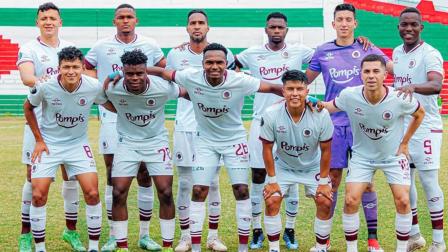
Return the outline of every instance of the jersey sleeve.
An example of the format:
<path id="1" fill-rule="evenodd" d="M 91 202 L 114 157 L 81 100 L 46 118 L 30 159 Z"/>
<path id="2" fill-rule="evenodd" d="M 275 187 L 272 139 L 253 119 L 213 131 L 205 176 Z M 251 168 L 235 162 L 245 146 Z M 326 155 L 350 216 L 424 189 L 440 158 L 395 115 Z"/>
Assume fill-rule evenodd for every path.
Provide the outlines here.
<path id="1" fill-rule="evenodd" d="M 271 117 L 268 111 L 266 111 L 262 116 L 260 122 L 260 132 L 259 139 L 264 142 L 268 142 L 271 143 L 275 142 L 274 128 L 274 121 Z"/>
<path id="2" fill-rule="evenodd" d="M 248 68 L 249 62 L 248 64 L 249 60 L 248 49 L 245 50 L 241 52 L 237 55 L 236 56 L 237 61 L 244 67 L 242 68 Z"/>
<path id="3" fill-rule="evenodd" d="M 242 77 L 243 79 L 243 86 L 245 90 L 244 89 L 244 93 L 247 97 L 247 95 L 251 95 L 255 93 L 259 90 L 261 82 L 261 80 L 253 77 L 249 75 L 242 73 L 236 73 Z"/>
<path id="4" fill-rule="evenodd" d="M 438 51 L 434 49 L 429 52 L 430 53 L 425 54 L 424 58 L 423 58 L 425 66 L 425 69 L 426 73 L 433 72 L 437 72 L 443 75 L 444 75 L 443 64 L 443 59 L 439 51 Z"/>
<path id="5" fill-rule="evenodd" d="M 313 57 L 315 50 L 309 47 L 303 45 L 301 46 L 302 56 L 302 63 L 304 63 L 309 64 L 311 61 Z"/>
<path id="6" fill-rule="evenodd" d="M 194 70 L 195 69 L 189 68 L 179 71 L 177 71 L 177 70 L 173 72 L 173 80 L 178 84 L 185 87 L 188 87 L 191 82 L 190 80 L 189 82 L 189 77 L 193 74 Z"/>
<path id="7" fill-rule="evenodd" d="M 227 51 L 227 69 L 229 69 L 234 70 L 236 66 L 235 65 L 235 58 L 231 50 L 227 48 L 226 47 Z"/>
<path id="8" fill-rule="evenodd" d="M 23 63 L 28 62 L 33 62 L 31 63 L 35 64 L 35 58 L 32 50 L 29 46 L 25 45 L 21 47 L 18 53 L 18 59 L 16 63 L 17 67 L 18 66 Z"/>
<path id="9" fill-rule="evenodd" d="M 405 115 L 410 115 L 417 111 L 419 109 L 420 105 L 419 101 L 414 97 L 414 98 L 408 97 L 405 99 L 402 98 L 402 96 L 398 97 L 397 98 L 401 104 L 402 113 Z"/>
<path id="10" fill-rule="evenodd" d="M 169 100 L 173 100 L 178 98 L 180 93 L 180 86 L 177 84 L 172 82 L 170 83 L 166 81 L 164 81 L 168 83 L 165 83 L 165 85 L 167 88 L 167 92 L 168 98 Z"/>
<path id="11" fill-rule="evenodd" d="M 147 65 L 154 66 L 162 59 L 164 58 L 164 55 L 160 47 L 155 41 L 156 40 L 151 40 L 149 44 L 147 45 L 149 46 L 145 54 L 148 58 L 148 62 Z"/>
<path id="12" fill-rule="evenodd" d="M 345 111 L 347 110 L 347 107 L 349 103 L 348 99 L 350 98 L 349 91 L 350 88 L 345 88 L 345 89 L 340 92 L 340 93 L 333 101 L 334 106 L 340 110 Z"/>
<path id="13" fill-rule="evenodd" d="M 175 61 L 174 56 L 174 50 L 176 49 L 171 49 L 167 55 L 167 63 L 165 69 L 170 70 L 175 70 L 174 59 Z"/>
<path id="14" fill-rule="evenodd" d="M 94 103 L 97 104 L 103 104 L 107 102 L 108 100 L 107 96 L 106 95 L 105 90 L 100 86 L 99 85 L 97 96 L 95 98 Z"/>
<path id="15" fill-rule="evenodd" d="M 325 142 L 331 140 L 333 135 L 334 128 L 329 112 L 325 109 L 320 112 L 321 114 L 321 121 L 320 123 L 321 127 L 319 137 L 319 141 L 321 142 Z"/>
<path id="16" fill-rule="evenodd" d="M 34 86 L 34 87 L 30 89 L 30 93 L 29 93 L 27 98 L 31 105 L 35 107 L 39 106 L 42 103 L 44 95 L 45 83 L 39 83 Z"/>
<path id="17" fill-rule="evenodd" d="M 372 46 L 371 49 L 372 53 L 378 55 L 382 56 L 387 63 L 388 61 L 389 63 L 390 59 L 382 50 L 375 46 Z"/>
<path id="18" fill-rule="evenodd" d="M 322 72 L 321 66 L 319 58 L 320 52 L 318 47 L 314 52 L 311 58 L 310 62 L 308 66 L 308 70 L 309 69 L 316 72 Z"/>
<path id="19" fill-rule="evenodd" d="M 94 69 L 97 65 L 98 60 L 97 59 L 97 49 L 96 45 L 89 50 L 85 57 L 84 62 L 86 66 L 87 69 Z"/>

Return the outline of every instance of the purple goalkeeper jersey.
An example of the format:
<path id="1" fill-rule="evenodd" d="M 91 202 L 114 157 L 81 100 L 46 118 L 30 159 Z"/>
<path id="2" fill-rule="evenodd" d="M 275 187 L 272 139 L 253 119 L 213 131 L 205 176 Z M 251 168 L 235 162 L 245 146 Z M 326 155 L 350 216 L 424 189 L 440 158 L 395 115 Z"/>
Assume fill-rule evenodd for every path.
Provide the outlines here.
<path id="1" fill-rule="evenodd" d="M 346 46 L 338 46 L 335 40 L 325 43 L 317 47 L 312 59 L 308 67 L 310 70 L 322 73 L 326 89 L 325 96 L 325 101 L 329 101 L 338 96 L 341 91 L 347 87 L 362 85 L 361 74 L 361 62 L 364 57 L 370 54 L 375 54 L 382 55 L 387 62 L 389 59 L 381 50 L 374 46 L 370 47 L 367 51 L 363 50 L 363 45 L 356 40 L 352 45 Z M 331 114 L 331 116 L 334 126 L 348 126 L 350 125 L 348 117 L 345 112 L 339 112 Z"/>

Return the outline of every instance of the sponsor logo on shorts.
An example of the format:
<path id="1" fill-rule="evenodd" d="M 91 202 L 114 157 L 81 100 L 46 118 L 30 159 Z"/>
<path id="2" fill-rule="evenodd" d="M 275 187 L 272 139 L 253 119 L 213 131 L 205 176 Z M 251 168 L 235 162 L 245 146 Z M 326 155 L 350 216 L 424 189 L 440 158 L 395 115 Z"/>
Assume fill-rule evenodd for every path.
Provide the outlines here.
<path id="1" fill-rule="evenodd" d="M 31 158 L 31 152 L 30 151 L 26 151 L 26 156 L 28 159 Z"/>
<path id="2" fill-rule="evenodd" d="M 37 165 L 35 164 L 34 163 L 31 167 L 32 173 L 35 173 L 37 169 Z"/>
<path id="3" fill-rule="evenodd" d="M 183 157 L 181 152 L 177 152 L 176 154 L 176 158 L 179 162 L 180 161 L 184 158 Z"/>
<path id="4" fill-rule="evenodd" d="M 423 164 L 426 165 L 433 165 L 434 163 L 432 158 L 430 157 L 426 157 L 424 160 Z"/>
<path id="5" fill-rule="evenodd" d="M 206 113 L 204 116 L 210 118 L 216 118 L 220 117 L 229 112 L 229 109 L 225 104 L 222 108 L 210 107 L 205 106 L 203 103 L 197 103 L 198 108 L 203 112 Z"/>
<path id="6" fill-rule="evenodd" d="M 103 148 L 106 149 L 108 148 L 108 143 L 105 141 L 103 141 L 102 144 Z"/>
<path id="7" fill-rule="evenodd" d="M 285 64 L 284 64 L 280 67 L 269 67 L 271 68 L 265 67 L 263 66 L 259 68 L 259 73 L 262 78 L 266 80 L 275 80 L 280 78 L 285 71 L 289 70 L 289 67 Z"/>
<path id="8" fill-rule="evenodd" d="M 78 100 L 78 104 L 81 106 L 85 106 L 87 103 L 87 101 L 85 97 L 80 97 Z"/>
<path id="9" fill-rule="evenodd" d="M 311 129 L 307 128 L 306 128 L 302 131 L 303 135 L 303 136 L 308 137 L 310 137 L 312 135 L 313 131 Z"/>
<path id="10" fill-rule="evenodd" d="M 76 127 L 79 123 L 81 123 L 85 122 L 85 118 L 84 115 L 80 114 L 77 116 L 65 116 L 59 113 L 56 113 L 55 118 L 58 125 L 64 128 L 72 128 Z"/>
<path id="11" fill-rule="evenodd" d="M 361 55 L 361 54 L 358 50 L 356 50 L 352 52 L 351 56 L 356 59 L 357 57 L 358 59 Z"/>
<path id="12" fill-rule="evenodd" d="M 144 127 L 148 125 L 151 121 L 151 120 L 155 119 L 156 116 L 150 110 L 149 114 L 133 115 L 130 113 L 125 113 L 126 119 L 131 123 L 135 125 L 140 127 Z"/>
<path id="13" fill-rule="evenodd" d="M 226 100 L 231 98 L 232 96 L 232 94 L 230 90 L 224 90 L 222 93 L 222 95 L 223 99 L 227 99 Z"/>
<path id="14" fill-rule="evenodd" d="M 378 140 L 385 136 L 389 133 L 389 129 L 388 128 L 383 126 L 383 128 L 370 128 L 363 124 L 364 123 L 359 123 L 360 130 L 369 138 L 372 140 Z"/>
<path id="15" fill-rule="evenodd" d="M 393 113 L 391 111 L 387 110 L 388 111 L 384 111 L 382 115 L 382 118 L 385 120 L 391 120 L 393 117 Z"/>

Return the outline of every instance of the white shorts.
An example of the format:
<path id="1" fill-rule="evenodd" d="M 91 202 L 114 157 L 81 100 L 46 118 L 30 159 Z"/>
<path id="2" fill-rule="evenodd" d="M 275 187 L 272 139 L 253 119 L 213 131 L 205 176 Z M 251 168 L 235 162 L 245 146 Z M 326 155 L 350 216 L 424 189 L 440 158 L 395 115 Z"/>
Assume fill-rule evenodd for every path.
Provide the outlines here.
<path id="1" fill-rule="evenodd" d="M 23 139 L 22 152 L 22 163 L 27 165 L 31 165 L 32 164 L 31 160 L 31 156 L 34 150 L 35 144 L 35 139 L 33 134 L 28 124 L 25 124 L 24 129 Z"/>
<path id="2" fill-rule="evenodd" d="M 197 141 L 197 132 L 175 131 L 173 135 L 174 157 L 173 163 L 177 166 L 181 166 L 190 167 L 194 166 L 195 158 L 195 144 Z"/>
<path id="3" fill-rule="evenodd" d="M 120 143 L 117 147 L 117 151 L 114 156 L 114 159 L 112 169 L 112 177 L 136 177 L 140 166 L 141 161 L 145 163 L 148 170 L 150 176 L 159 176 L 164 175 L 173 176 L 173 169 L 171 161 L 171 156 L 170 151 L 167 144 L 163 147 L 146 150 L 132 150 L 125 146 Z"/>
<path id="4" fill-rule="evenodd" d="M 206 143 L 199 138 L 196 144 L 196 149 L 197 157 L 196 161 L 197 167 L 193 167 L 192 172 L 194 185 L 204 185 L 209 186 L 214 178 L 218 173 L 221 156 L 223 160 L 232 184 L 248 184 L 249 166 L 249 153 L 247 143 L 244 139 L 238 144 L 227 146 L 214 146 Z"/>
<path id="5" fill-rule="evenodd" d="M 95 159 L 94 161 L 93 153 L 87 141 L 82 141 L 79 143 L 68 145 L 55 145 L 47 144 L 49 151 L 49 156 L 43 151 L 41 158 L 41 162 L 33 164 L 31 170 L 31 178 L 55 178 L 58 167 L 62 164 L 64 165 L 67 175 L 70 180 L 74 179 L 76 175 L 93 172 L 97 173 Z"/>
<path id="6" fill-rule="evenodd" d="M 101 122 L 99 138 L 99 154 L 113 154 L 116 152 L 118 140 L 118 134 L 116 128 L 116 122 L 104 122 L 106 123 Z"/>
<path id="7" fill-rule="evenodd" d="M 275 162 L 277 180 L 280 187 L 281 191 L 283 197 L 288 195 L 290 189 L 295 189 L 294 185 L 298 184 L 304 185 L 305 191 L 305 196 L 314 198 L 318 186 L 318 182 L 320 177 L 320 167 L 318 166 L 313 169 L 306 170 L 302 170 L 292 169 L 286 167 L 282 167 L 278 162 Z"/>
<path id="8" fill-rule="evenodd" d="M 442 144 L 442 131 L 434 131 L 424 134 L 417 134 L 412 137 L 409 143 L 409 150 L 411 159 L 409 163 L 413 163 L 418 170 L 432 170 L 440 168 L 440 160 Z"/>
<path id="9" fill-rule="evenodd" d="M 403 155 L 383 161 L 376 161 L 362 160 L 358 158 L 354 157 L 349 161 L 348 169 L 346 179 L 346 183 L 371 183 L 376 170 L 382 170 L 386 177 L 386 179 L 389 184 L 406 185 L 410 185 L 410 167 L 407 158 Z"/>

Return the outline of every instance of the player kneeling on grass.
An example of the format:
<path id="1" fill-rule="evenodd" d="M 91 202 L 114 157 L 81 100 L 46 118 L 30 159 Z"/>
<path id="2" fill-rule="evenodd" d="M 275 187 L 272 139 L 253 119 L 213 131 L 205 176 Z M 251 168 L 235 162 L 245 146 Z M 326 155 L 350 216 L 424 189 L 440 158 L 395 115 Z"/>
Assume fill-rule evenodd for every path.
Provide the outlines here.
<path id="1" fill-rule="evenodd" d="M 156 187 L 160 204 L 159 214 L 160 218 L 161 234 L 163 241 L 163 251 L 172 251 L 175 227 L 175 207 L 172 193 L 173 171 L 169 147 L 168 133 L 164 125 L 165 120 L 164 107 L 168 100 L 180 97 L 187 97 L 187 92 L 174 83 L 170 83 L 158 77 L 146 74 L 147 57 L 141 50 L 133 50 L 125 53 L 121 56 L 124 78 L 114 85 L 108 85 L 109 79 L 105 80 L 106 96 L 114 106 L 117 113 L 118 146 L 114 157 L 112 173 L 113 196 L 112 211 L 113 228 L 117 245 L 119 251 L 127 251 L 128 224 L 127 201 L 128 192 L 133 179 L 137 174 L 141 162 L 145 163 L 149 173 L 153 180 Z"/>
<path id="2" fill-rule="evenodd" d="M 358 209 L 362 194 L 371 181 L 376 170 L 380 169 L 384 172 L 392 192 L 397 212 L 395 222 L 397 244 L 396 251 L 406 251 L 408 241 L 411 228 L 412 218 L 409 195 L 410 183 L 410 170 L 408 160 L 409 154 L 408 145 L 409 141 L 421 123 L 425 114 L 424 110 L 416 99 L 398 97 L 398 91 L 394 91 L 391 87 L 384 86 L 384 80 L 387 74 L 383 57 L 373 54 L 365 57 L 361 63 L 361 74 L 363 85 L 344 89 L 334 100 L 322 103 L 331 113 L 345 111 L 349 118 L 354 137 L 353 156 L 350 161 L 346 181 L 345 203 L 343 217 L 343 224 L 347 245 L 347 252 L 357 251 L 357 237 L 359 226 L 359 216 Z M 403 118 L 408 115 L 413 116 L 403 136 Z"/>
<path id="3" fill-rule="evenodd" d="M 31 181 L 33 190 L 32 195 L 32 205 L 30 211 L 31 228 L 35 240 L 36 252 L 46 251 L 45 244 L 46 204 L 50 185 L 54 178 L 59 165 L 64 165 L 70 179 L 77 178 L 82 189 L 86 203 L 86 219 L 89 237 L 89 251 L 98 251 L 98 243 L 101 231 L 102 211 L 98 190 L 98 180 L 95 161 L 88 142 L 87 130 L 89 114 L 93 103 L 104 104 L 107 100 L 101 99 L 102 87 L 96 79 L 81 74 L 84 68 L 82 51 L 74 47 L 65 47 L 58 53 L 59 67 L 59 75 L 43 83 L 39 83 L 32 89 L 24 106 L 24 114 L 36 140 L 36 144 L 32 157 L 32 164 Z M 34 108 L 42 104 L 42 118 L 41 125 L 38 125 L 34 112 Z M 108 103 L 104 106 L 113 106 Z"/>
<path id="4" fill-rule="evenodd" d="M 332 199 L 331 184 L 329 177 L 331 150 L 331 142 L 333 131 L 333 125 L 328 111 L 314 112 L 306 105 L 306 98 L 308 94 L 307 79 L 303 72 L 296 70 L 289 70 L 282 75 L 284 100 L 268 108 L 262 116 L 261 123 L 260 139 L 263 144 L 263 157 L 268 177 L 268 183 L 265 187 L 264 194 L 266 208 L 265 225 L 269 242 L 269 252 L 280 252 L 279 239 L 282 225 L 279 211 L 283 197 L 297 184 L 304 184 L 307 197 L 313 197 L 317 208 L 314 226 L 316 237 L 316 245 L 317 251 L 326 251 L 326 244 L 330 234 L 331 226 L 331 217 L 330 212 Z M 277 144 L 277 149 L 273 158 L 273 145 Z"/>

